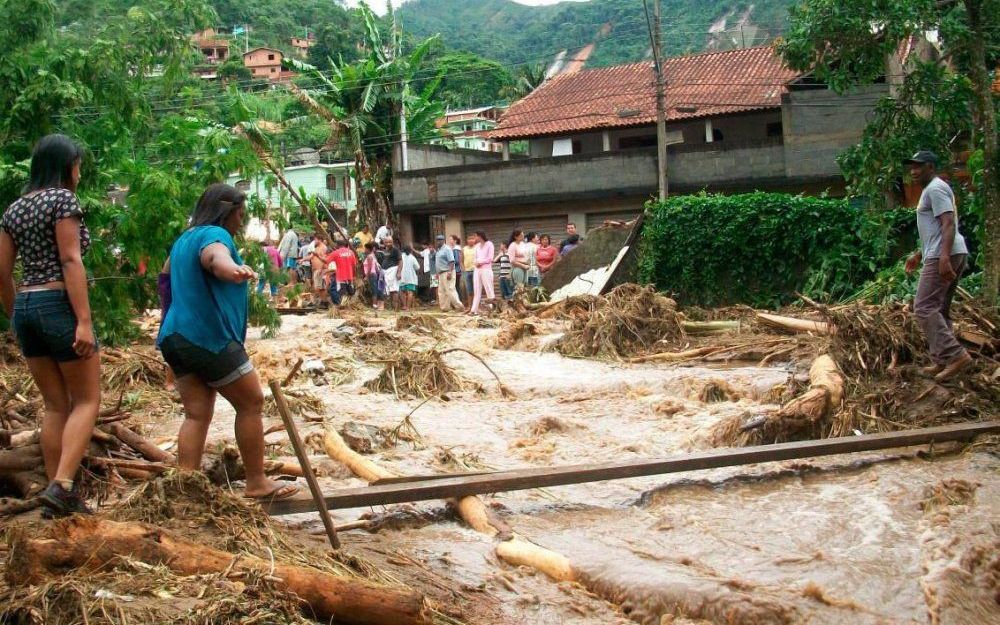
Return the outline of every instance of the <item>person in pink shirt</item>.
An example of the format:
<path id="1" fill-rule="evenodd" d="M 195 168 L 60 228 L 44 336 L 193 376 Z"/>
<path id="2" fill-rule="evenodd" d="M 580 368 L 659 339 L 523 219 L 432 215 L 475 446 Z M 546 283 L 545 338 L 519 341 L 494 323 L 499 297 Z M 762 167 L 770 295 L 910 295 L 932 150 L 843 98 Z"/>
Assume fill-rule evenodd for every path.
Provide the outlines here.
<path id="1" fill-rule="evenodd" d="M 263 293 L 265 286 L 267 273 L 276 275 L 279 273 L 281 265 L 281 258 L 278 250 L 269 238 L 265 243 L 264 250 L 271 263 L 271 272 L 262 273 L 258 279 L 257 292 Z M 278 288 L 277 284 L 270 282 L 270 293 L 272 298 L 276 296 Z"/>
<path id="2" fill-rule="evenodd" d="M 470 313 L 474 315 L 478 313 L 484 290 L 488 300 L 492 301 L 494 297 L 494 291 L 493 284 L 494 280 L 492 266 L 495 256 L 493 243 L 489 241 L 484 231 L 477 231 L 476 235 L 475 256 L 475 266 L 473 278 L 475 293 Z"/>

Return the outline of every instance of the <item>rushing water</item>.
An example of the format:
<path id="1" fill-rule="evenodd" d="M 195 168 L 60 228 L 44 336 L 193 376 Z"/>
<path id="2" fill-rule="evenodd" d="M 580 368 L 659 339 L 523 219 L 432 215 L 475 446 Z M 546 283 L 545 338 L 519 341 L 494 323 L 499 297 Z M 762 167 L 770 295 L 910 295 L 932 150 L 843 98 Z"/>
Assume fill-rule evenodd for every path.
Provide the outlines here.
<path id="1" fill-rule="evenodd" d="M 503 622 L 600 624 L 632 621 L 646 624 L 715 623 L 730 625 L 797 624 L 1000 624 L 1000 489 L 998 456 L 983 452 L 924 459 L 904 450 L 617 481 L 501 494 L 488 500 L 517 533 L 568 557 L 581 583 L 559 585 L 532 571 L 503 564 L 494 555 L 492 541 L 453 521 L 430 521 L 374 534 L 345 533 L 344 543 L 364 554 L 407 553 L 457 588 L 478 588 L 497 605 Z M 325 399 L 335 428 L 348 419 L 391 428 L 409 414 L 421 441 L 373 454 L 375 461 L 403 475 L 636 459 L 677 453 L 701 445 L 706 431 L 723 417 L 767 408 L 762 402 L 769 389 L 785 382 L 792 372 L 782 368 L 724 368 L 631 366 L 567 359 L 554 354 L 487 351 L 485 342 L 496 331 L 455 327 L 452 343 L 487 354 L 489 364 L 516 396 L 512 401 L 498 397 L 491 373 L 462 353 L 448 356 L 451 365 L 487 389 L 486 394 L 464 393 L 426 403 L 361 392 L 360 383 L 378 371 L 365 366 L 350 387 L 313 389 Z M 955 479 L 974 495 L 939 506 L 922 505 L 931 489 Z M 709 380 L 725 381 L 741 399 L 708 404 L 696 400 L 700 388 Z M 328 489 L 361 484 L 341 471 L 322 481 Z M 326 319 L 296 337 L 323 343 Z M 352 521 L 367 510 L 336 510 L 336 522 Z M 416 510 L 441 509 L 438 501 L 413 505 Z M 343 345 L 330 341 L 330 353 L 351 353 Z M 497 623 L 495 614 L 469 623 Z M 409 568 L 398 575 L 421 575 Z"/>

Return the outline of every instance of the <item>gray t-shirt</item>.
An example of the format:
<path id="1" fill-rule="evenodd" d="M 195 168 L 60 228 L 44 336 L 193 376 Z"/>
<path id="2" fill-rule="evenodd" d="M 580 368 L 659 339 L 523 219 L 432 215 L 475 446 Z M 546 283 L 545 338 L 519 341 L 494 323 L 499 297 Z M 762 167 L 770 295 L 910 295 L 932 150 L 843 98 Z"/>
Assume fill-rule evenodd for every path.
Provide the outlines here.
<path id="1" fill-rule="evenodd" d="M 942 231 L 941 224 L 938 218 L 943 214 L 950 212 L 954 213 L 956 231 L 952 248 L 952 254 L 968 254 L 964 238 L 960 233 L 958 216 L 955 212 L 955 199 L 953 191 L 948 184 L 939 177 L 935 177 L 923 190 L 917 207 L 917 225 L 922 247 L 922 255 L 924 262 L 940 258 L 940 248 L 942 237 Z"/>
<path id="2" fill-rule="evenodd" d="M 439 274 L 453 270 L 453 265 L 455 261 L 454 257 L 453 250 L 446 245 L 442 245 L 435 253 L 435 272 Z"/>

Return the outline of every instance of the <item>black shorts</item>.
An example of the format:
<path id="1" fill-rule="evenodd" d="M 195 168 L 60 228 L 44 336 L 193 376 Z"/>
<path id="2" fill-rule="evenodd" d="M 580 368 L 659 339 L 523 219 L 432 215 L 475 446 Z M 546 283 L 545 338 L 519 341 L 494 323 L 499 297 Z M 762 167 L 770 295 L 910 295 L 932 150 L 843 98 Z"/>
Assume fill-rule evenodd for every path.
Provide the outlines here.
<path id="1" fill-rule="evenodd" d="M 220 353 L 214 353 L 190 342 L 181 335 L 175 333 L 165 338 L 162 342 L 160 348 L 162 355 L 178 379 L 190 375 L 195 375 L 212 388 L 220 388 L 236 381 L 253 371 L 253 367 L 242 344 L 232 341 Z"/>
<path id="2" fill-rule="evenodd" d="M 73 348 L 77 325 L 77 321 L 66 290 L 43 290 L 18 293 L 15 299 L 13 329 L 24 358 L 34 358 L 47 357 L 59 362 L 71 362 L 80 358 Z"/>

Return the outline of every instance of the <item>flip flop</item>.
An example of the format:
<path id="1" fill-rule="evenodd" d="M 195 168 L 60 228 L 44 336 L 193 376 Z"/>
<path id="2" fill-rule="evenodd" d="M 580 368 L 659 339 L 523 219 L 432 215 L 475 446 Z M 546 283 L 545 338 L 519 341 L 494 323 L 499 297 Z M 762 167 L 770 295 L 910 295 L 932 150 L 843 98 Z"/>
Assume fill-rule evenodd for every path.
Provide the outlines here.
<path id="1" fill-rule="evenodd" d="M 290 484 L 282 484 L 284 485 L 279 485 L 269 492 L 265 494 L 256 496 L 245 495 L 245 498 L 256 501 L 271 500 L 281 500 L 290 498 L 298 494 L 300 490 L 297 486 Z"/>

